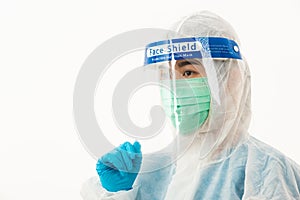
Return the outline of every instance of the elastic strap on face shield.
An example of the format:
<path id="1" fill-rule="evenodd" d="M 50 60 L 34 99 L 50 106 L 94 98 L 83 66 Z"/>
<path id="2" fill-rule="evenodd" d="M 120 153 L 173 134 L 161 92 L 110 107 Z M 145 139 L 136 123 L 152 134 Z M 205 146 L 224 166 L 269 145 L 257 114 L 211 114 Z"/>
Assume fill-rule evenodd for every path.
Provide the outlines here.
<path id="1" fill-rule="evenodd" d="M 145 65 L 162 62 L 174 60 L 190 59 L 195 58 L 211 58 L 222 59 L 226 58 L 237 59 L 242 59 L 238 45 L 235 41 L 226 38 L 214 37 L 199 37 L 197 38 L 193 37 L 191 38 L 182 38 L 167 40 L 160 41 L 151 43 L 146 46 L 145 55 Z"/>

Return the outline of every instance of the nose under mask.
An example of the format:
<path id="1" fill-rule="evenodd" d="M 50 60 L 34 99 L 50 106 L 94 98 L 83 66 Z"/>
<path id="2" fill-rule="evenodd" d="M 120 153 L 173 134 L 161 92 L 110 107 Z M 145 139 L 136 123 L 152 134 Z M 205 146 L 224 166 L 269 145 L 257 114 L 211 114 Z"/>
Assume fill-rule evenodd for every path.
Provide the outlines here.
<path id="1" fill-rule="evenodd" d="M 189 134 L 194 132 L 200 128 L 206 120 L 209 113 L 211 97 L 207 77 L 203 77 L 201 78 L 179 79 L 172 81 L 164 82 L 167 86 L 168 84 L 170 88 L 161 87 L 161 96 L 164 109 L 166 114 L 170 119 L 174 127 L 178 130 L 180 134 Z"/>

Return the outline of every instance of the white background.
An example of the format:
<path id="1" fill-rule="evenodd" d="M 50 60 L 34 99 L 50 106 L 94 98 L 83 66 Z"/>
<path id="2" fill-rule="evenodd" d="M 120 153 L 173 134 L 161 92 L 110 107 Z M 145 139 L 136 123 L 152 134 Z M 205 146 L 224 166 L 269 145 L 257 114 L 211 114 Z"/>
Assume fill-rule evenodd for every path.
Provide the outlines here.
<path id="1" fill-rule="evenodd" d="M 251 134 L 280 150 L 300 164 L 299 137 L 300 131 L 299 56 L 300 40 L 299 36 L 300 2 L 296 0 L 279 1 L 275 0 L 254 0 L 250 1 L 230 0 L 225 1 L 219 0 L 203 1 L 199 0 L 171 1 L 154 0 L 150 1 L 126 1 L 54 0 L 50 1 L 32 0 L 0 0 L 0 163 L 0 200 L 21 199 L 80 199 L 79 191 L 82 183 L 91 176 L 96 175 L 95 162 L 81 144 L 76 132 L 72 114 L 72 93 L 77 74 L 86 57 L 100 44 L 114 35 L 137 28 L 167 28 L 176 20 L 194 11 L 209 10 L 216 12 L 231 23 L 236 30 L 242 42 L 241 48 L 249 63 L 252 74 L 252 98 L 253 116 L 250 130 Z"/>

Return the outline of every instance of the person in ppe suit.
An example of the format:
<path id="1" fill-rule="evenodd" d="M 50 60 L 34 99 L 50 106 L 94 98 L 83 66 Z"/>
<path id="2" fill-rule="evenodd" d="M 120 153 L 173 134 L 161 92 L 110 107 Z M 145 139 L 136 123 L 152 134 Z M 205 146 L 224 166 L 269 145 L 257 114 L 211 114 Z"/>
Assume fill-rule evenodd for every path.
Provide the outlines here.
<path id="1" fill-rule="evenodd" d="M 179 134 L 181 145 L 189 138 L 193 138 L 186 149 L 177 160 L 155 170 L 142 170 L 146 167 L 146 159 L 155 159 L 157 157 L 145 158 L 142 153 L 143 148 L 137 141 L 133 144 L 126 142 L 100 158 L 97 163 L 97 171 L 99 176 L 89 179 L 82 187 L 81 194 L 84 200 L 113 199 L 169 200 L 198 199 L 212 200 L 223 199 L 267 199 L 279 199 L 300 199 L 300 166 L 275 149 L 249 135 L 248 130 L 251 115 L 250 74 L 247 63 L 240 51 L 240 42 L 235 32 L 228 22 L 211 12 L 206 11 L 193 14 L 184 18 L 175 25 L 174 29 L 180 36 L 148 45 L 145 63 L 151 65 L 159 65 L 161 83 L 171 86 L 161 88 L 161 96 L 166 115 Z M 166 48 L 160 47 L 167 44 Z"/>

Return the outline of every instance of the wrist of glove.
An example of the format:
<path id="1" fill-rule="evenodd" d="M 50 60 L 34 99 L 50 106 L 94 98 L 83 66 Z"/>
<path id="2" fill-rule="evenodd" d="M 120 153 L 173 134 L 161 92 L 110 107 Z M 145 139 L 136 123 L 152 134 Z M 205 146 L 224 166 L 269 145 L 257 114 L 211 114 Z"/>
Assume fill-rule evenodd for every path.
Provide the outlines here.
<path id="1" fill-rule="evenodd" d="M 103 156 L 99 159 L 96 165 L 96 170 L 100 178 L 101 183 L 104 188 L 108 191 L 112 192 L 116 192 L 122 190 L 128 190 L 132 189 L 132 186 L 137 176 L 141 166 L 142 158 L 141 148 L 140 143 L 136 142 L 132 145 L 130 142 L 126 142 L 121 145 Z"/>

